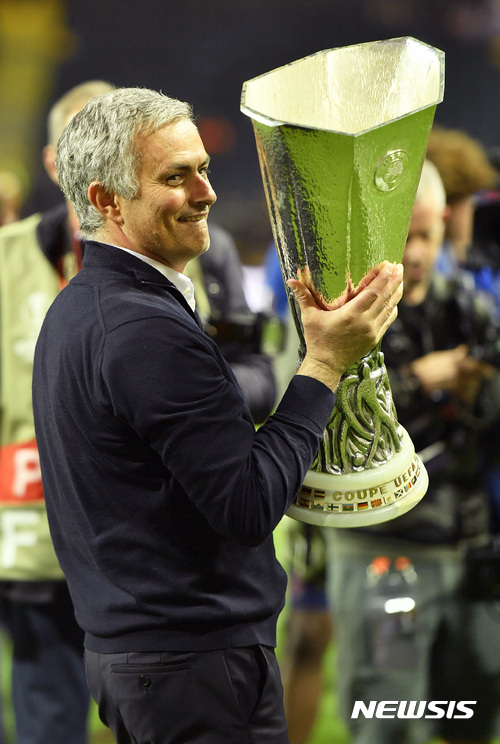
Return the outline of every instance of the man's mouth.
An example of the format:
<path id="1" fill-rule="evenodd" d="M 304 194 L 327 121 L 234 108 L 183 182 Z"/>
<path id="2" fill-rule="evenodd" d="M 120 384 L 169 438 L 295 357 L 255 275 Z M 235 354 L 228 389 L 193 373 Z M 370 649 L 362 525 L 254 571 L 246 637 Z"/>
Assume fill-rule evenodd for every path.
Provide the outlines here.
<path id="1" fill-rule="evenodd" d="M 423 267 L 421 266 L 413 266 L 409 267 L 405 267 L 405 273 L 410 277 L 413 279 L 420 279 L 423 275 L 425 272 Z"/>
<path id="2" fill-rule="evenodd" d="M 208 216 L 208 212 L 203 212 L 205 213 L 198 213 L 200 214 L 186 216 L 179 218 L 179 221 L 186 222 L 197 222 L 202 220 L 206 220 L 207 216 Z"/>

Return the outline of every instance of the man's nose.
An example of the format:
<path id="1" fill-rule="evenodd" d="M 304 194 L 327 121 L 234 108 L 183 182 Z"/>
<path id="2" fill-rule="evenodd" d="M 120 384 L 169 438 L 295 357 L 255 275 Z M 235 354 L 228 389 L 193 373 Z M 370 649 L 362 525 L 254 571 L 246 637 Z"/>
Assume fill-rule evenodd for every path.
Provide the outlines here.
<path id="1" fill-rule="evenodd" d="M 195 179 L 196 179 L 191 191 L 191 197 L 193 201 L 202 202 L 211 205 L 217 200 L 217 196 L 211 185 L 209 179 L 201 174 L 196 174 Z"/>
<path id="2" fill-rule="evenodd" d="M 417 235 L 407 239 L 404 250 L 404 257 L 417 257 L 421 255 L 422 249 L 425 249 L 425 241 L 422 241 Z"/>

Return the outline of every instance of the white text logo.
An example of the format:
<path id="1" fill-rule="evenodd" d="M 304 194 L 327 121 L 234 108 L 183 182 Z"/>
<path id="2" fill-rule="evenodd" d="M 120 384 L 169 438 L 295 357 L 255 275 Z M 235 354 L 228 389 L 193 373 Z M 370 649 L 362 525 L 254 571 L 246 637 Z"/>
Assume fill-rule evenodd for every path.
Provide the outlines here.
<path id="1" fill-rule="evenodd" d="M 351 715 L 352 719 L 362 716 L 369 719 L 374 718 L 381 719 L 385 718 L 418 719 L 422 718 L 435 719 L 445 718 L 454 719 L 467 719 L 472 717 L 474 713 L 473 707 L 477 701 L 404 701 L 384 700 L 382 701 L 370 701 L 367 705 L 362 701 L 355 701 Z"/>

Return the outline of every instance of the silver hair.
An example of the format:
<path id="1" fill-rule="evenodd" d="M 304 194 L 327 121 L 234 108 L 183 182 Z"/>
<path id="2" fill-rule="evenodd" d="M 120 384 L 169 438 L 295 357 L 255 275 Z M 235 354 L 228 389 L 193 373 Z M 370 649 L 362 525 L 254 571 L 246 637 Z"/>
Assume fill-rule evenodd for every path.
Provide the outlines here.
<path id="1" fill-rule="evenodd" d="M 109 82 L 101 80 L 91 80 L 80 84 L 70 89 L 54 103 L 49 112 L 47 121 L 48 137 L 48 143 L 55 148 L 60 137 L 71 115 L 83 107 L 84 104 L 92 97 L 97 96 L 114 89 L 114 86 Z"/>
<path id="2" fill-rule="evenodd" d="M 444 211 L 446 204 L 446 192 L 439 172 L 434 163 L 425 158 L 417 191 L 415 202 L 431 201 L 435 205 L 436 209 Z"/>
<path id="3" fill-rule="evenodd" d="M 133 148 L 138 135 L 147 135 L 166 125 L 182 119 L 193 121 L 193 113 L 190 105 L 156 91 L 140 88 L 119 88 L 93 98 L 75 115 L 63 131 L 57 146 L 56 166 L 59 184 L 66 197 L 72 203 L 78 218 L 82 234 L 86 237 L 92 237 L 103 225 L 104 219 L 88 199 L 88 188 L 92 182 L 99 181 L 109 193 L 119 194 L 126 199 L 132 199 L 137 195 L 138 187 L 137 172 L 141 155 Z"/>

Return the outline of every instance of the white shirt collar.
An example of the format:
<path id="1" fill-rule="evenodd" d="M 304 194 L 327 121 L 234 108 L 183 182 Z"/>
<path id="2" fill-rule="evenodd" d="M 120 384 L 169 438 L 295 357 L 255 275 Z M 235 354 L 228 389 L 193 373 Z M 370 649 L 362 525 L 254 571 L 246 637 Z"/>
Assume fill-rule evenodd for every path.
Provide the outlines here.
<path id="1" fill-rule="evenodd" d="M 156 260 L 135 251 L 113 244 L 109 244 L 134 256 L 150 265 L 157 270 L 175 285 L 186 300 L 194 312 L 196 305 L 194 295 L 194 287 L 192 281 L 185 275 L 163 264 Z"/>

